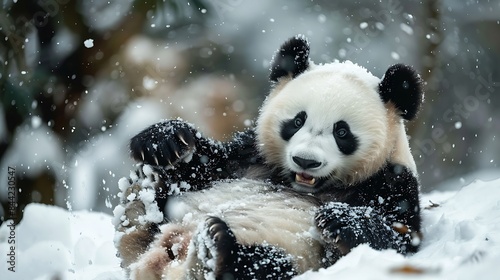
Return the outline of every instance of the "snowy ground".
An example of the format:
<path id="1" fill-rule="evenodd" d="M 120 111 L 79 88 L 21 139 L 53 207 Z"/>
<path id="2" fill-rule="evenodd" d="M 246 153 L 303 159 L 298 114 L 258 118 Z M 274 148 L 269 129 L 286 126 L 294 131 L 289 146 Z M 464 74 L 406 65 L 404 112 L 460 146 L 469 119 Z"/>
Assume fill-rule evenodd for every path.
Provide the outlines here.
<path id="1" fill-rule="evenodd" d="M 423 215 L 423 232 L 425 237 L 420 251 L 414 255 L 406 258 L 392 251 L 376 251 L 366 246 L 359 246 L 332 267 L 316 272 L 309 272 L 296 278 L 301 280 L 308 279 L 482 279 L 496 279 L 500 274 L 500 179 L 486 182 L 476 181 L 458 191 L 438 192 L 422 195 Z M 15 266 L 16 272 L 8 271 L 9 264 L 5 260 L 9 251 L 8 238 L 10 234 L 9 223 L 4 223 L 0 229 L 0 280 L 19 279 L 86 279 L 113 280 L 124 279 L 113 245 L 114 230 L 111 224 L 112 217 L 104 214 L 83 211 L 69 212 L 60 208 L 36 204 L 31 204 L 26 208 L 23 221 L 15 228 L 16 254 Z"/>

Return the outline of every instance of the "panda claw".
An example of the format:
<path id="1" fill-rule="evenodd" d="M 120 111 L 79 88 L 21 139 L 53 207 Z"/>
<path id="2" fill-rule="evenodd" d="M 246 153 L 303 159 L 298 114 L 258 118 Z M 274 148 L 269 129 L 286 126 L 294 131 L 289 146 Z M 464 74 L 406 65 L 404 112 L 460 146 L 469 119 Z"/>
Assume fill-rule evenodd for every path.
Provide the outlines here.
<path id="1" fill-rule="evenodd" d="M 323 226 L 327 223 L 326 222 L 322 215 L 321 214 L 317 216 L 317 222 L 318 220 L 317 225 L 320 227 L 325 227 Z"/>
<path id="2" fill-rule="evenodd" d="M 184 145 L 189 146 L 189 145 L 181 134 L 179 134 L 178 137 L 179 139 Z"/>
<path id="3" fill-rule="evenodd" d="M 340 241 L 340 237 L 341 236 L 337 235 L 334 241 L 336 243 L 338 243 Z"/>
<path id="4" fill-rule="evenodd" d="M 144 152 L 145 151 L 141 150 L 141 156 L 143 162 L 145 158 Z"/>
<path id="5" fill-rule="evenodd" d="M 174 152 L 178 160 L 180 157 L 181 157 L 177 150 L 174 151 Z"/>
<path id="6" fill-rule="evenodd" d="M 214 234 L 216 231 L 216 225 L 214 224 L 209 227 L 209 232 L 210 234 Z M 208 223 L 211 221 L 207 220 L 207 224 Z"/>
<path id="7" fill-rule="evenodd" d="M 157 166 L 159 166 L 159 162 L 157 157 L 155 156 L 154 155 L 154 159 Z"/>

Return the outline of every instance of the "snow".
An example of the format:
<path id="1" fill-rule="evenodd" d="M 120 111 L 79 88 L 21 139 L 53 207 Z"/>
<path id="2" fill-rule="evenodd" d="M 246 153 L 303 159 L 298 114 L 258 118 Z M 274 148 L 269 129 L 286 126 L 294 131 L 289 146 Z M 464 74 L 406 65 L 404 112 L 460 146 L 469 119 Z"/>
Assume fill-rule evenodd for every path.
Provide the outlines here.
<path id="1" fill-rule="evenodd" d="M 413 35 L 413 31 L 414 32 L 412 27 L 404 23 L 401 23 L 400 26 L 401 30 L 402 30 L 409 35 Z"/>
<path id="2" fill-rule="evenodd" d="M 68 168 L 68 183 L 69 187 L 67 200 L 72 204 L 75 210 L 90 209 L 98 209 L 105 212 L 105 201 L 109 200 L 115 204 L 117 200 L 113 196 L 116 192 L 115 188 L 117 180 L 113 174 L 126 174 L 134 163 L 130 159 L 127 147 L 130 138 L 144 128 L 152 124 L 165 117 L 162 113 L 162 104 L 153 101 L 139 100 L 128 105 L 113 127 L 107 129 L 108 135 L 101 135 L 92 139 L 76 153 L 71 161 L 78 162 L 78 167 L 72 167 Z M 90 126 L 100 124 L 99 120 L 102 116 L 88 104 L 85 114 L 90 116 L 97 115 L 96 119 L 89 124 Z M 101 187 L 108 187 L 109 184 L 110 191 L 103 192 Z M 113 88 L 109 88 L 109 92 L 113 92 Z M 102 179 L 109 183 L 103 184 Z M 95 197 L 101 198 L 98 202 Z M 97 195 L 100 191 L 101 196 Z"/>
<path id="3" fill-rule="evenodd" d="M 25 208 L 23 220 L 15 228 L 16 261 L 15 272 L 7 270 L 9 264 L 5 260 L 5 253 L 11 245 L 6 242 L 10 232 L 8 220 L 0 228 L 0 252 L 4 255 L 0 264 L 0 279 L 6 280 L 23 279 L 120 279 L 124 278 L 116 253 L 113 242 L 114 228 L 111 223 L 111 216 L 106 214 L 84 211 L 70 212 L 58 207 L 32 203 Z"/>
<path id="4" fill-rule="evenodd" d="M 93 39 L 88 39 L 84 41 L 84 46 L 87 48 L 92 48 L 94 45 Z"/>
<path id="5" fill-rule="evenodd" d="M 17 172 L 31 176 L 47 171 L 53 172 L 56 177 L 62 181 L 61 166 L 64 156 L 61 148 L 61 141 L 57 135 L 53 132 L 44 124 L 39 124 L 36 128 L 29 125 L 23 125 L 17 129 L 13 137 L 13 142 L 11 148 L 6 151 L 4 156 L 0 162 L 0 170 L 7 170 L 8 166 L 15 167 Z M 7 188 L 2 187 L 0 190 L 0 200 L 6 201 L 7 195 Z M 0 182 L 7 182 L 7 171 L 0 173 Z"/>
<path id="6" fill-rule="evenodd" d="M 377 251 L 366 245 L 359 246 L 331 267 L 315 272 L 311 271 L 295 278 L 296 280 L 311 279 L 457 279 L 494 279 L 500 272 L 500 186 L 500 179 L 489 181 L 475 181 L 458 191 L 436 191 L 422 195 L 423 235 L 421 250 L 412 256 L 404 257 L 393 250 Z M 0 279 L 52 279 L 56 275 L 62 279 L 125 279 L 119 263 L 113 243 L 115 234 L 112 222 L 112 217 L 106 214 L 83 211 L 69 212 L 61 208 L 38 204 L 29 204 L 25 211 L 23 221 L 15 228 L 16 252 L 16 273 L 8 271 L 8 262 L 0 261 Z M 0 228 L 0 252 L 7 252 L 10 245 L 6 243 L 11 232 L 6 221 Z"/>

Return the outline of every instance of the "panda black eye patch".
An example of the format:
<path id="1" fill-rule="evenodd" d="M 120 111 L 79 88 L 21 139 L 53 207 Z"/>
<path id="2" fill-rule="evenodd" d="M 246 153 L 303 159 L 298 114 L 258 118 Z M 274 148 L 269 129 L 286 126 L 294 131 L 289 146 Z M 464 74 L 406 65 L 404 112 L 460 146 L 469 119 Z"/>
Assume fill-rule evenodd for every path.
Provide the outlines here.
<path id="1" fill-rule="evenodd" d="M 307 118 L 307 115 L 305 111 L 301 111 L 292 119 L 287 120 L 282 122 L 280 134 L 282 138 L 286 141 L 290 140 L 295 133 L 301 129 L 305 122 Z"/>
<path id="2" fill-rule="evenodd" d="M 346 122 L 342 120 L 334 124 L 333 133 L 336 142 L 339 149 L 343 154 L 347 155 L 351 155 L 357 150 L 358 146 L 358 140 L 356 136 L 352 133 L 349 126 Z"/>

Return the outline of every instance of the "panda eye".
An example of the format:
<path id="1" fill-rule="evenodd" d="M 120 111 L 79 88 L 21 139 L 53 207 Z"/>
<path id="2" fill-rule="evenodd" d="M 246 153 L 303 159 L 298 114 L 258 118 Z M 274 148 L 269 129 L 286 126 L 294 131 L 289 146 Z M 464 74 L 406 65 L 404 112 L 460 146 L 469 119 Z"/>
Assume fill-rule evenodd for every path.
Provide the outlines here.
<path id="1" fill-rule="evenodd" d="M 296 128 L 299 128 L 303 126 L 303 121 L 300 117 L 296 117 L 294 120 L 294 124 Z"/>
<path id="2" fill-rule="evenodd" d="M 283 140 L 287 141 L 291 139 L 304 125 L 307 118 L 307 115 L 305 111 L 301 111 L 293 118 L 288 119 L 282 122 L 281 127 L 280 134 Z"/>
<path id="3" fill-rule="evenodd" d="M 348 137 L 350 135 L 350 131 L 349 126 L 345 121 L 340 121 L 334 124 L 334 132 L 335 136 L 341 139 Z"/>
<path id="4" fill-rule="evenodd" d="M 307 120 L 307 116 L 306 112 L 302 111 L 301 112 L 297 114 L 293 120 L 293 124 L 297 130 L 298 129 L 300 128 L 304 125 L 306 118 Z"/>
<path id="5" fill-rule="evenodd" d="M 340 151 L 345 155 L 352 155 L 357 149 L 359 144 L 358 139 L 352 132 L 348 123 L 342 120 L 335 123 L 333 129 L 333 135 Z"/>
<path id="6" fill-rule="evenodd" d="M 346 129 L 345 128 L 341 128 L 337 130 L 336 129 L 336 133 L 338 137 L 343 138 L 348 135 L 346 134 L 348 133 Z"/>

